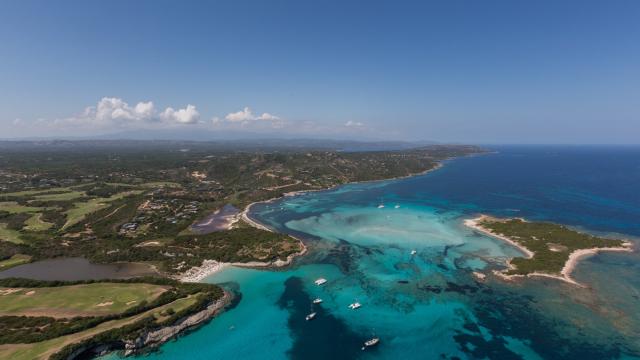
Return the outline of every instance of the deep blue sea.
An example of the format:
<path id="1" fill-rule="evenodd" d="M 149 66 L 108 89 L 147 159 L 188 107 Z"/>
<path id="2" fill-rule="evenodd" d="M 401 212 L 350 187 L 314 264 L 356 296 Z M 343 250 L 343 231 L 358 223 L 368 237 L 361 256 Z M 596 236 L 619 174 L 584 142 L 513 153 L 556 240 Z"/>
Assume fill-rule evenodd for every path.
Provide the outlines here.
<path id="1" fill-rule="evenodd" d="M 207 282 L 220 283 L 239 294 L 236 305 L 200 329 L 162 346 L 158 351 L 142 356 L 151 359 L 564 359 L 640 359 L 640 253 L 605 253 L 581 261 L 573 276 L 587 287 L 579 287 L 552 279 L 535 278 L 507 283 L 491 275 L 491 270 L 503 268 L 507 258 L 522 255 L 511 246 L 469 230 L 462 222 L 480 213 L 557 222 L 600 235 L 629 238 L 640 248 L 640 147 L 506 146 L 490 148 L 496 153 L 450 160 L 439 170 L 406 179 L 348 185 L 325 191 L 308 193 L 254 206 L 251 216 L 269 227 L 304 238 L 311 252 L 285 271 L 263 271 L 230 267 L 208 278 Z M 377 347 L 361 351 L 363 341 L 376 335 L 382 340 Z M 472 275 L 474 271 L 489 274 L 483 282 Z M 304 321 L 310 311 L 318 312 L 315 321 Z M 322 276 L 329 282 L 317 287 L 313 281 Z M 347 307 L 357 300 L 363 307 L 354 311 Z M 310 304 L 315 297 L 324 299 L 320 305 Z"/>

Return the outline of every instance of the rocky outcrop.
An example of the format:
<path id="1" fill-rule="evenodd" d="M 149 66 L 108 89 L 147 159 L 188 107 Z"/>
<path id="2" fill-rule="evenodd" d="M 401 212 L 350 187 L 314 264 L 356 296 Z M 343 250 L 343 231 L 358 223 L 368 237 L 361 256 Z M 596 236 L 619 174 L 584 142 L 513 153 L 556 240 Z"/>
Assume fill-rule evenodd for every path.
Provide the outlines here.
<path id="1" fill-rule="evenodd" d="M 177 336 L 179 333 L 199 325 L 213 317 L 225 307 L 231 301 L 231 295 L 225 291 L 224 296 L 218 300 L 212 303 L 203 310 L 194 314 L 188 316 L 177 321 L 173 325 L 154 330 L 146 331 L 134 340 L 129 340 L 125 341 L 125 350 L 124 355 L 127 356 L 138 352 L 143 349 L 158 346 Z"/>

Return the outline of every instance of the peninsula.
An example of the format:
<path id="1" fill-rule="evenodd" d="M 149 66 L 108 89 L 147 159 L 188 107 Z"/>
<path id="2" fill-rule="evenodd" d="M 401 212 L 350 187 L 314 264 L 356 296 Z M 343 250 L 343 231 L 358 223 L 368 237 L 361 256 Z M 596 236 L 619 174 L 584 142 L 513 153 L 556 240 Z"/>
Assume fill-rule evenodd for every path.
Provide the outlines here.
<path id="1" fill-rule="evenodd" d="M 183 331 L 206 321 L 223 309 L 233 295 L 213 284 L 194 284 L 227 265 L 261 268 L 286 266 L 308 250 L 302 241 L 260 225 L 248 216 L 250 204 L 280 197 L 288 193 L 320 190 L 352 182 L 382 180 L 419 174 L 435 168 L 445 159 L 483 152 L 479 147 L 436 145 L 392 150 L 349 151 L 329 146 L 284 146 L 203 142 L 47 141 L 41 142 L 0 142 L 0 275 L 0 325 L 7 330 L 0 338 L 0 357 L 23 359 L 68 359 L 89 357 L 112 350 L 123 350 L 127 355 L 164 342 Z M 65 281 L 33 281 L 38 272 L 57 273 L 34 262 L 62 260 L 57 266 L 72 266 L 69 258 L 90 260 L 91 264 L 135 264 L 149 269 L 157 277 L 128 279 L 102 278 L 84 278 Z M 14 277 L 31 277 L 2 279 L 9 270 Z M 352 148 L 362 145 L 348 143 L 341 146 Z"/>
<path id="2" fill-rule="evenodd" d="M 570 276 L 579 260 L 584 257 L 595 254 L 601 251 L 632 251 L 632 242 L 616 239 L 609 239 L 579 232 L 559 224 L 544 222 L 531 222 L 518 218 L 502 219 L 483 215 L 477 218 L 465 220 L 465 225 L 477 231 L 502 240 L 518 248 L 524 253 L 525 257 L 519 257 L 509 260 L 507 269 L 495 273 L 506 279 L 512 279 L 525 276 L 541 276 L 555 278 L 576 285 L 581 285 Z"/>

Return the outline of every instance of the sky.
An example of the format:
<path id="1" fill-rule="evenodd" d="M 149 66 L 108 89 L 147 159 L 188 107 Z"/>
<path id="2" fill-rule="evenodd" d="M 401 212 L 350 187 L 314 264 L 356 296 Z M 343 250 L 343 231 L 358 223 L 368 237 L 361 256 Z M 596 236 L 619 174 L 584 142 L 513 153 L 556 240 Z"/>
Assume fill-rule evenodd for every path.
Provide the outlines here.
<path id="1" fill-rule="evenodd" d="M 228 136 L 303 137 L 430 141 L 486 144 L 491 143 L 640 144 L 640 1 L 538 0 L 344 1 L 276 0 L 164 1 L 160 0 L 60 1 L 5 0 L 0 2 L 0 138 L 115 136 L 119 134 L 204 134 L 212 138 Z"/>

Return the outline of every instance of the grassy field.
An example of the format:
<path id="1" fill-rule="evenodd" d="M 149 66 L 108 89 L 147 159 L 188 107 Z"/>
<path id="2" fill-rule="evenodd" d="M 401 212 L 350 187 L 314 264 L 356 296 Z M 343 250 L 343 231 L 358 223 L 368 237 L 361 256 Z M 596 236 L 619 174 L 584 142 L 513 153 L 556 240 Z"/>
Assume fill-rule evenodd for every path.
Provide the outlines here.
<path id="1" fill-rule="evenodd" d="M 35 212 L 42 211 L 43 209 L 44 208 L 36 207 L 24 206 L 12 201 L 7 201 L 9 202 L 0 202 L 0 211 L 6 211 L 10 213 L 14 213 Z"/>
<path id="2" fill-rule="evenodd" d="M 105 322 L 93 328 L 73 334 L 49 340 L 31 344 L 12 344 L 0 345 L 0 359 L 28 360 L 39 359 L 46 359 L 53 354 L 59 351 L 66 345 L 76 343 L 94 336 L 105 331 L 127 325 L 149 316 L 153 316 L 160 321 L 163 317 L 160 313 L 168 309 L 172 309 L 178 311 L 194 303 L 195 299 L 193 296 L 186 298 L 182 298 L 168 304 L 128 318 Z"/>
<path id="3" fill-rule="evenodd" d="M 0 287 L 0 294 L 5 294 L 0 296 L 0 316 L 9 315 L 17 315 L 63 317 L 68 318 L 76 316 L 93 316 L 119 313 L 145 300 L 149 301 L 155 298 L 167 289 L 167 287 L 149 284 L 103 283 L 95 283 L 60 287 L 26 288 L 15 291 Z"/>
<path id="4" fill-rule="evenodd" d="M 40 189 L 28 190 L 8 193 L 4 193 L 0 194 L 0 198 L 5 197 L 13 197 L 32 196 L 40 194 L 44 194 L 44 193 L 56 191 L 56 192 L 67 191 L 71 191 L 71 189 L 67 187 L 59 187 L 61 188 Z"/>
<path id="5" fill-rule="evenodd" d="M 108 203 L 122 198 L 129 195 L 138 194 L 144 192 L 141 190 L 134 190 L 116 194 L 107 198 L 97 198 L 82 202 L 75 203 L 73 208 L 65 212 L 67 216 L 67 220 L 62 229 L 63 230 L 83 220 L 85 216 L 108 206 Z"/>
<path id="6" fill-rule="evenodd" d="M 125 183 L 109 182 L 105 183 L 106 185 L 119 186 L 131 186 L 148 189 L 151 188 L 165 187 L 172 188 L 180 188 L 184 187 L 180 184 L 175 182 L 159 181 L 153 181 L 151 182 L 147 182 L 139 184 L 129 184 Z"/>
<path id="7" fill-rule="evenodd" d="M 66 192 L 53 194 L 46 194 L 34 196 L 36 200 L 45 201 L 63 201 L 70 200 L 78 198 L 85 196 L 85 193 L 82 191 L 70 191 Z"/>
<path id="8" fill-rule="evenodd" d="M 53 225 L 52 223 L 46 222 L 41 219 L 42 214 L 41 213 L 37 213 L 25 221 L 25 229 L 31 231 L 43 231 L 48 229 L 52 227 Z"/>
<path id="9" fill-rule="evenodd" d="M 91 213 L 99 210 L 108 206 L 105 202 L 105 198 L 98 198 L 96 199 L 92 199 L 85 202 L 79 202 L 75 203 L 73 208 L 65 212 L 67 220 L 62 229 L 63 230 L 83 220 L 85 216 Z"/>
<path id="10" fill-rule="evenodd" d="M 0 241 L 7 241 L 15 243 L 23 243 L 22 239 L 20 237 L 20 232 L 16 231 L 17 230 L 7 229 L 7 228 L 6 224 L 2 223 L 0 223 Z"/>
<path id="11" fill-rule="evenodd" d="M 0 263 L 0 271 L 5 270 L 11 267 L 27 263 L 30 261 L 31 257 L 27 255 L 19 254 L 17 254 L 6 260 L 1 260 Z"/>

